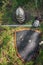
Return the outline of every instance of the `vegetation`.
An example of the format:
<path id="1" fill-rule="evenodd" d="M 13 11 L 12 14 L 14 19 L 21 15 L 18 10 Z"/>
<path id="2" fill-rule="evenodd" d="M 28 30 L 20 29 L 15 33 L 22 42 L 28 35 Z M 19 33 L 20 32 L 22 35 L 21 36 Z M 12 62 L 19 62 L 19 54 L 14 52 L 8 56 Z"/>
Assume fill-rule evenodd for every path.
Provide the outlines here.
<path id="1" fill-rule="evenodd" d="M 42 16 L 43 17 L 42 13 L 43 15 L 43 0 L 20 0 L 22 1 L 18 0 L 0 0 L 0 24 L 18 24 L 17 20 L 15 18 L 15 14 L 16 8 L 20 6 L 26 11 L 28 15 L 27 16 L 29 19 L 27 20 L 26 21 L 24 24 L 28 24 L 33 22 L 33 20 L 35 17 L 36 16 Z M 28 14 L 28 13 L 29 13 L 30 14 Z"/>
<path id="2" fill-rule="evenodd" d="M 26 21 L 24 24 L 32 24 L 33 20 L 34 20 L 35 16 L 41 16 L 42 18 L 42 22 L 40 24 L 42 25 L 37 29 L 40 29 L 43 33 L 43 0 L 0 0 L 0 25 L 1 25 L 5 24 L 3 25 L 10 24 L 8 25 L 13 24 L 18 24 L 16 20 L 15 19 L 15 14 L 16 8 L 20 6 L 28 13 L 29 13 L 29 16 L 27 15 L 29 19 L 27 20 Z M 43 65 L 43 44 L 39 51 L 39 55 L 36 59 L 35 61 L 32 61 L 24 63 L 20 60 L 16 54 L 16 52 L 14 40 L 15 36 L 14 35 L 14 31 L 21 28 L 17 27 L 19 28 L 15 27 L 11 27 L 5 26 L 7 27 L 3 26 L 0 26 L 0 65 Z M 42 41 L 43 39 L 43 34 L 42 36 Z"/>
<path id="3" fill-rule="evenodd" d="M 0 65 L 43 65 L 43 44 L 39 51 L 39 54 L 35 61 L 32 61 L 24 63 L 19 59 L 16 53 L 15 44 L 14 39 L 15 41 L 15 37 L 14 32 L 16 30 L 18 30 L 24 27 L 12 27 L 4 26 L 0 26 Z"/>

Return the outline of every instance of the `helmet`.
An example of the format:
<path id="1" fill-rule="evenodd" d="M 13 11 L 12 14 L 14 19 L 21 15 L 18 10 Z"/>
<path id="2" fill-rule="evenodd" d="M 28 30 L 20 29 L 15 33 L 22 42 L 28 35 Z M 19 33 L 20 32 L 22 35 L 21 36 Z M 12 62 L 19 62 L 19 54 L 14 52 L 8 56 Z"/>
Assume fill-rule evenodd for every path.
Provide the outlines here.
<path id="1" fill-rule="evenodd" d="M 20 7 L 18 7 L 16 11 L 16 18 L 19 23 L 23 23 L 25 19 L 25 17 L 24 10 Z"/>

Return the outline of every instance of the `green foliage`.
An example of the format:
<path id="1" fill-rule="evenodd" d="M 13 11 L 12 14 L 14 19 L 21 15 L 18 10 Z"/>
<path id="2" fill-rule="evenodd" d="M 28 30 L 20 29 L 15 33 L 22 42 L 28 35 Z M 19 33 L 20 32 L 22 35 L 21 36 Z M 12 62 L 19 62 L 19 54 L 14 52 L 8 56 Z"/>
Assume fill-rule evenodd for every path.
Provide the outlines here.
<path id="1" fill-rule="evenodd" d="M 43 60 L 42 62 L 43 58 L 43 50 L 41 48 L 39 54 L 39 55 L 36 59 L 36 64 L 35 65 L 39 64 L 37 65 L 43 65 Z"/>
<path id="2" fill-rule="evenodd" d="M 30 17 L 32 17 L 37 14 L 34 13 L 37 13 L 37 9 L 39 12 L 40 10 L 43 11 L 43 0 L 20 0 L 22 1 L 18 0 L 0 0 L 0 4 L 1 2 L 0 7 L 1 7 L 0 10 L 1 8 L 0 15 L 1 13 L 0 17 L 1 21 L 0 24 L 17 24 L 17 22 L 15 20 L 15 14 L 16 8 L 20 6 L 24 8 L 25 10 L 30 11 L 30 12 L 32 16 Z M 27 24 L 32 21 L 30 21 L 30 19 L 29 21 L 26 21 L 25 24 Z M 3 4 L 2 5 L 2 3 L 3 3 Z M 40 11 L 40 13 L 41 13 L 41 12 Z M 32 19 L 31 18 L 31 20 L 32 20 Z M 26 23 L 26 22 L 27 22 L 28 23 Z"/>
<path id="3" fill-rule="evenodd" d="M 14 46 L 14 42 L 11 41 L 13 41 L 12 36 L 11 32 L 9 35 L 8 33 L 10 32 L 8 31 L 12 32 L 10 28 L 10 27 L 1 26 L 1 29 L 4 29 L 2 30 L 1 31 L 0 36 L 1 34 L 0 38 L 2 38 L 1 42 L 2 41 L 3 42 L 0 44 L 1 48 L 0 46 L 0 65 L 16 65 L 14 64 L 19 65 L 24 65 L 24 63 L 22 63 L 22 61 L 18 58 L 16 54 L 16 50 Z M 27 64 L 31 65 L 32 63 L 31 61 L 30 63 L 26 63 L 26 65 L 29 65 Z M 3 44 L 2 45 L 1 47 L 1 44 Z M 15 27 L 15 29 L 16 29 L 16 28 Z"/>
<path id="4" fill-rule="evenodd" d="M 18 27 L 14 28 L 12 26 L 12 28 L 7 26 L 5 27 L 6 26 L 1 26 L 1 30 L 0 35 L 1 41 L 2 41 L 0 45 L 1 46 L 0 49 L 0 65 L 33 65 L 33 64 L 36 65 L 43 65 L 43 50 L 41 48 L 39 51 L 39 55 L 36 59 L 35 62 L 33 61 L 28 62 L 24 63 L 22 63 L 22 62 L 18 57 L 16 54 L 16 50 L 14 46 L 14 43 L 12 37 L 13 37 L 12 34 L 12 29 L 17 30 L 19 29 L 19 27 L 17 28 Z M 2 43 L 2 47 L 1 45 Z M 35 63 L 36 64 L 34 64 L 34 63 Z"/>
<path id="5" fill-rule="evenodd" d="M 17 7 L 20 6 L 21 6 L 28 11 L 29 10 L 30 11 L 34 11 L 31 13 L 36 12 L 37 9 L 39 9 L 38 12 L 39 10 L 43 11 L 43 0 L 0 0 L 0 24 L 15 24 L 17 23 L 13 20 L 14 16 L 13 16 L 15 12 Z M 13 46 L 14 43 L 12 41 L 12 36 L 13 38 L 12 33 L 11 27 L 6 26 L 8 27 L 3 26 L 1 27 L 0 25 L 0 41 L 1 39 L 0 44 L 0 63 L 1 61 L 0 65 L 24 65 L 24 63 L 22 63 L 22 61 L 17 57 L 15 47 L 14 49 L 14 44 Z M 40 53 L 35 62 L 36 62 L 36 65 L 43 65 L 43 50 L 41 49 L 40 48 Z M 32 23 L 34 19 L 33 15 L 32 18 L 32 20 L 28 21 L 27 20 L 25 24 L 32 24 Z M 25 63 L 25 65 L 32 65 L 35 63 L 32 61 Z M 42 32 L 43 30 L 43 22 L 39 28 Z M 12 28 L 16 30 L 20 28 Z M 42 36 L 42 41 L 43 39 L 43 34 Z M 13 44 L 12 44 L 12 43 L 13 43 Z"/>

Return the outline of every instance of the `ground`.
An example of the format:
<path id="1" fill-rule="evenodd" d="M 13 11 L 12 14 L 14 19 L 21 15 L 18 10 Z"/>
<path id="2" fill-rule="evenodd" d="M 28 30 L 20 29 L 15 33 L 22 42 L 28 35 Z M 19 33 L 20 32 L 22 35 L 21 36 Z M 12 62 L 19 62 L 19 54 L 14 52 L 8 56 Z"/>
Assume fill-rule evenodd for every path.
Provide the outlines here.
<path id="1" fill-rule="evenodd" d="M 39 51 L 39 54 L 35 61 L 32 61 L 24 63 L 20 60 L 16 54 L 15 43 L 15 32 L 14 34 L 15 30 L 17 30 L 15 31 L 23 29 L 25 27 L 10 27 L 8 26 L 4 27 L 6 26 L 1 26 L 0 29 L 0 65 L 43 65 L 43 48 L 42 50 L 43 46 L 43 44 Z"/>
<path id="2" fill-rule="evenodd" d="M 43 45 L 40 46 L 39 54 L 35 61 L 26 62 L 26 63 L 24 63 L 20 60 L 16 54 L 16 49 L 15 49 L 15 40 L 14 39 L 15 39 L 15 33 L 14 33 L 16 30 L 20 30 L 23 29 L 24 27 L 13 27 L 12 26 L 10 27 L 10 26 L 1 26 L 1 25 L 14 25 L 14 24 L 20 24 L 17 21 L 15 16 L 15 12 L 18 7 L 21 6 L 24 10 L 26 15 L 26 20 L 25 20 L 25 23 L 22 24 L 28 24 L 29 25 L 29 24 L 32 24 L 36 16 L 41 17 L 40 27 L 36 28 L 31 27 L 31 29 L 34 29 L 34 30 L 37 29 L 40 30 L 42 32 L 42 40 L 43 40 L 43 0 L 21 0 L 21 1 L 20 0 L 0 0 L 0 65 L 43 65 Z M 38 2 L 36 3 L 36 1 Z M 28 28 L 27 26 L 26 28 Z M 39 3 L 37 4 L 37 3 Z"/>
<path id="3" fill-rule="evenodd" d="M 20 5 L 23 9 L 25 13 L 26 18 L 25 18 L 25 23 L 22 24 L 32 24 L 33 21 L 34 21 L 34 19 L 36 16 L 41 17 L 41 19 L 43 19 L 43 9 L 41 5 L 40 8 L 36 8 L 36 5 L 34 1 L 31 1 L 31 0 L 29 1 L 27 0 L 25 1 L 25 0 L 23 0 L 20 2 L 20 0 L 2 0 L 1 2 L 3 2 L 1 3 L 2 5 L 0 5 L 0 25 L 14 25 L 14 24 L 20 24 L 20 23 L 18 23 L 18 21 L 16 20 L 16 15 L 15 15 L 16 10 Z M 32 4 L 31 3 L 32 2 Z M 39 2 L 38 2 L 39 3 Z M 3 4 L 2 3 L 3 3 Z M 40 9 L 41 8 L 41 9 Z"/>

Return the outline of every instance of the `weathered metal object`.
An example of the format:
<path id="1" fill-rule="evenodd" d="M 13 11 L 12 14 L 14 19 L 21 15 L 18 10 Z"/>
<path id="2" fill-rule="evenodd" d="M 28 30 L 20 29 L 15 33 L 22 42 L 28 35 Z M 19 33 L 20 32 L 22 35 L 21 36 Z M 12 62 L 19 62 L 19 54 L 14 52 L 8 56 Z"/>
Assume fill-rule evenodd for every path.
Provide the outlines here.
<path id="1" fill-rule="evenodd" d="M 40 25 L 40 24 L 39 20 L 35 20 L 33 24 L 34 27 L 39 27 Z"/>
<path id="2" fill-rule="evenodd" d="M 22 61 L 29 61 L 36 57 L 37 53 L 38 55 L 39 48 L 39 44 L 41 40 L 41 36 L 40 38 L 41 34 L 40 36 L 41 33 L 39 31 L 29 30 L 24 30 L 20 31 L 17 31 L 16 34 L 16 43 L 17 53 L 19 57 L 20 57 Z"/>
<path id="3" fill-rule="evenodd" d="M 23 23 L 25 19 L 25 15 L 24 10 L 20 7 L 18 7 L 16 11 L 16 18 L 19 23 Z"/>

